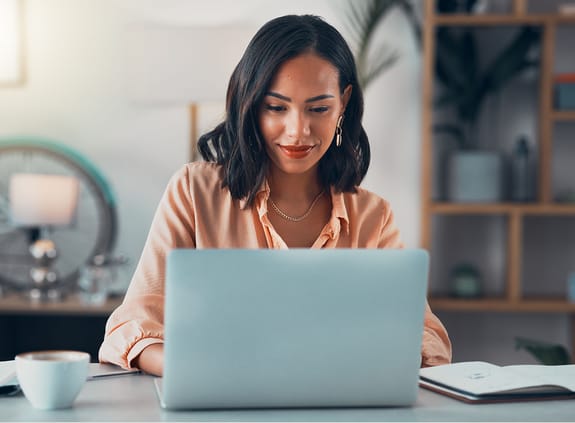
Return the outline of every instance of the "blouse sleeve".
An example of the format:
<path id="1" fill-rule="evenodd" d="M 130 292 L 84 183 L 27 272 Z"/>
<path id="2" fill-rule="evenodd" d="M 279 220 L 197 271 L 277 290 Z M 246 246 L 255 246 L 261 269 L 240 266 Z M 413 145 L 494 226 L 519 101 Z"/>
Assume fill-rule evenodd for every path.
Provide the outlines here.
<path id="1" fill-rule="evenodd" d="M 190 180 L 188 167 L 184 167 L 171 178 L 156 211 L 142 254 L 122 304 L 113 312 L 107 321 L 104 340 L 99 352 L 99 362 L 109 362 L 129 369 L 131 360 L 144 348 L 152 343 L 163 342 L 164 290 L 165 281 L 164 276 L 166 257 L 169 251 L 175 248 L 195 248 L 195 214 L 190 192 Z"/>
<path id="2" fill-rule="evenodd" d="M 426 307 L 424 321 L 424 329 L 422 345 L 422 367 L 427 367 L 450 363 L 452 355 L 451 343 L 446 330 L 442 323 L 433 313 L 428 303 L 426 303 Z"/>
<path id="3" fill-rule="evenodd" d="M 433 313 L 427 301 L 425 306 L 424 327 L 421 356 L 421 366 L 426 367 L 450 363 L 452 354 L 451 343 L 448 334 L 444 326 L 441 322 Z M 400 240 L 399 231 L 395 223 L 393 213 L 386 202 L 386 208 L 380 231 L 379 248 L 403 248 L 403 244 Z"/>

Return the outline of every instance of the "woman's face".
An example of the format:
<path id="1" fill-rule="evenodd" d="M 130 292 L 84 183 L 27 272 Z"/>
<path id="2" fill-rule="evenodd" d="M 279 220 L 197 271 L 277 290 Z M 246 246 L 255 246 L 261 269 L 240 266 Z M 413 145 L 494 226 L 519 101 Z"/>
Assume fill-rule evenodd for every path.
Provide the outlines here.
<path id="1" fill-rule="evenodd" d="M 351 92 L 351 86 L 347 87 L 341 95 L 338 79 L 339 75 L 337 69 L 329 62 L 312 53 L 306 53 L 287 61 L 279 68 L 271 83 L 259 110 L 259 124 L 261 133 L 265 140 L 267 153 L 276 169 L 289 174 L 303 173 L 315 168 L 333 141 L 338 119 L 343 113 Z"/>

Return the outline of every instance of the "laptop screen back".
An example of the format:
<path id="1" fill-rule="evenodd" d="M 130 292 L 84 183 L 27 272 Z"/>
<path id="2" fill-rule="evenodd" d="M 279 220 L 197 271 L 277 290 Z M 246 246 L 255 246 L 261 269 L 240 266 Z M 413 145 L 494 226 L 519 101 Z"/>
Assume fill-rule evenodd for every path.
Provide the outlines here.
<path id="1" fill-rule="evenodd" d="M 389 406 L 412 404 L 416 400 L 429 257 L 424 250 L 377 250 L 355 249 L 310 250 L 306 249 L 276 250 L 181 250 L 172 251 L 167 260 L 165 326 L 165 351 L 162 402 L 168 408 L 206 409 L 215 408 Z"/>

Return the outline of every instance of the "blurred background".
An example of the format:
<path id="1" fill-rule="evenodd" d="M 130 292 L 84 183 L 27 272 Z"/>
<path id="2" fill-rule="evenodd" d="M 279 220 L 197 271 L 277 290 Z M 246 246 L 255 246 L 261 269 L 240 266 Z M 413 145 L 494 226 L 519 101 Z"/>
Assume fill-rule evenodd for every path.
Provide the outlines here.
<path id="1" fill-rule="evenodd" d="M 0 0 L 0 15 L 6 31 L 0 41 L 0 113 L 0 208 L 0 282 L 4 281 L 0 301 L 0 359 L 6 360 L 25 349 L 54 348 L 87 349 L 95 357 L 106 318 L 120 300 L 139 258 L 154 211 L 170 176 L 194 156 L 194 139 L 221 119 L 228 77 L 252 35 L 268 20 L 281 14 L 319 14 L 341 31 L 359 56 L 364 41 L 366 67 L 382 65 L 365 86 L 365 127 L 371 141 L 372 163 L 363 186 L 390 201 L 406 247 L 430 247 L 432 254 L 431 304 L 452 336 L 455 360 L 486 360 L 501 364 L 537 361 L 525 348 L 516 349 L 517 336 L 572 349 L 571 316 L 575 309 L 568 300 L 568 278 L 574 271 L 575 212 L 567 205 L 558 222 L 546 214 L 543 230 L 537 220 L 522 241 L 510 241 L 512 233 L 524 233 L 510 216 L 527 213 L 512 202 L 552 203 L 540 186 L 540 128 L 549 126 L 541 92 L 552 89 L 549 75 L 575 71 L 567 59 L 557 71 L 544 63 L 568 56 L 574 33 L 568 16 L 559 31 L 540 16 L 557 16 L 568 1 L 408 1 L 294 0 L 287 2 L 257 0 Z M 10 187 L 16 173 L 39 175 L 57 173 L 75 177 L 80 182 L 68 195 L 76 216 L 67 220 L 47 221 L 44 213 L 15 220 Z M 561 300 L 541 308 L 517 305 L 521 263 L 536 263 L 540 253 L 537 249 L 523 262 L 519 258 L 525 240 L 549 251 L 552 258 L 537 268 L 559 268 L 552 294 Z M 448 95 L 464 97 L 463 87 L 475 86 L 471 79 L 503 52 L 520 55 L 497 89 L 488 89 L 473 120 Z M 452 167 L 470 168 L 474 165 L 443 162 L 469 135 L 487 151 L 505 153 L 504 165 L 495 158 L 471 180 L 495 179 L 495 187 L 465 186 L 465 176 L 453 176 Z M 572 147 L 557 155 L 560 185 L 556 194 L 570 202 Z M 519 166 L 527 167 L 527 188 L 511 189 L 512 170 Z M 573 137 L 573 115 L 566 115 L 556 132 L 565 140 Z M 38 200 L 40 191 L 59 192 L 65 188 L 41 188 L 39 183 L 31 185 L 24 201 Z M 443 23 L 425 16 L 426 10 L 444 17 L 465 16 L 461 21 Z M 471 209 L 441 209 L 442 204 L 474 204 Z M 525 27 L 534 28 L 519 45 L 512 44 Z M 473 28 L 475 56 L 470 56 L 468 28 Z M 503 17 L 503 21 L 474 22 L 465 18 Z M 550 30 L 557 48 L 542 48 Z M 546 273 L 527 285 L 536 292 Z M 440 34 L 442 25 L 455 30 L 453 34 Z M 512 162 L 514 152 L 530 159 Z M 29 269 L 36 269 L 36 279 L 29 280 Z M 516 142 L 523 135 L 526 140 L 520 148 Z M 29 245 L 36 245 L 35 255 L 28 252 Z M 107 285 L 105 295 L 101 295 L 100 284 Z"/>

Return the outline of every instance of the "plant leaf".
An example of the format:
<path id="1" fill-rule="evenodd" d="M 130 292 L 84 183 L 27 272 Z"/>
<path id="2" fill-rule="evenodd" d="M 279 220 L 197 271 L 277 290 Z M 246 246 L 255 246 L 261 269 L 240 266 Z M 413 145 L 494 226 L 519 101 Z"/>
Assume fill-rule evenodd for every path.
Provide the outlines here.
<path id="1" fill-rule="evenodd" d="M 530 353 L 530 354 L 542 364 L 549 365 L 562 365 L 570 363 L 569 353 L 565 347 L 559 344 L 555 344 L 519 337 L 515 337 L 515 350 L 523 349 Z"/>
<path id="2" fill-rule="evenodd" d="M 415 10 L 414 6 L 412 2 L 408 0 L 398 0 L 398 6 L 403 12 L 406 18 L 410 24 L 412 28 L 419 49 L 421 49 L 422 43 L 422 30 L 420 22 Z"/>
<path id="3" fill-rule="evenodd" d="M 459 92 L 468 86 L 469 80 L 468 75 L 465 70 L 466 68 L 463 57 L 462 46 L 454 32 L 448 28 L 440 27 L 436 33 L 436 64 L 437 74 L 441 79 L 442 84 L 447 88 L 453 91 Z"/>
<path id="4" fill-rule="evenodd" d="M 364 79 L 361 82 L 364 87 L 368 85 L 383 71 L 387 68 L 391 66 L 398 60 L 399 56 L 396 51 L 386 50 L 385 46 L 379 50 L 381 50 L 382 54 L 374 59 L 371 63 L 369 63 L 363 75 L 360 76 Z"/>
<path id="5" fill-rule="evenodd" d="M 464 134 L 462 129 L 459 125 L 451 124 L 437 124 L 433 126 L 433 132 L 438 135 L 441 134 L 445 134 L 451 136 L 458 144 L 459 148 L 463 148 L 465 143 L 465 139 Z"/>
<path id="6" fill-rule="evenodd" d="M 500 89 L 511 79 L 531 65 L 531 61 L 527 61 L 527 54 L 534 44 L 540 41 L 540 30 L 532 27 L 527 27 L 522 29 L 510 44 L 502 51 L 488 68 L 486 72 L 488 90 L 492 92 Z"/>
<path id="7" fill-rule="evenodd" d="M 453 103 L 457 102 L 457 101 L 460 96 L 460 94 L 455 92 L 449 91 L 445 91 L 435 99 L 433 103 L 435 107 L 439 109 L 453 105 Z"/>
<path id="8" fill-rule="evenodd" d="M 372 44 L 373 37 L 379 25 L 393 8 L 400 6 L 414 27 L 418 29 L 417 23 L 412 5 L 406 0 L 365 0 L 361 1 L 353 1 L 349 2 L 349 8 L 346 12 L 348 25 L 356 52 L 356 61 L 358 72 L 358 77 L 364 89 L 366 88 L 372 80 L 395 62 L 399 56 L 396 52 L 390 52 L 388 47 L 384 44 L 373 47 Z"/>
<path id="9" fill-rule="evenodd" d="M 528 58 L 531 49 L 540 39 L 540 29 L 532 27 L 525 27 L 515 36 L 509 44 L 498 53 L 496 57 L 482 73 L 479 67 L 479 55 L 474 31 L 469 29 L 440 27 L 436 34 L 436 57 L 435 72 L 444 89 L 443 95 L 434 103 L 440 107 L 445 107 L 450 101 L 455 110 L 460 123 L 466 127 L 473 128 L 485 99 L 488 95 L 501 89 L 512 79 L 526 69 L 533 67 L 538 62 Z M 466 135 L 472 135 L 473 130 Z"/>
<path id="10" fill-rule="evenodd" d="M 470 30 L 466 30 L 462 35 L 461 41 L 461 45 L 460 49 L 462 54 L 461 54 L 464 71 L 469 81 L 473 81 L 477 80 L 478 70 L 479 67 L 477 53 L 477 47 L 475 38 L 473 34 Z"/>

